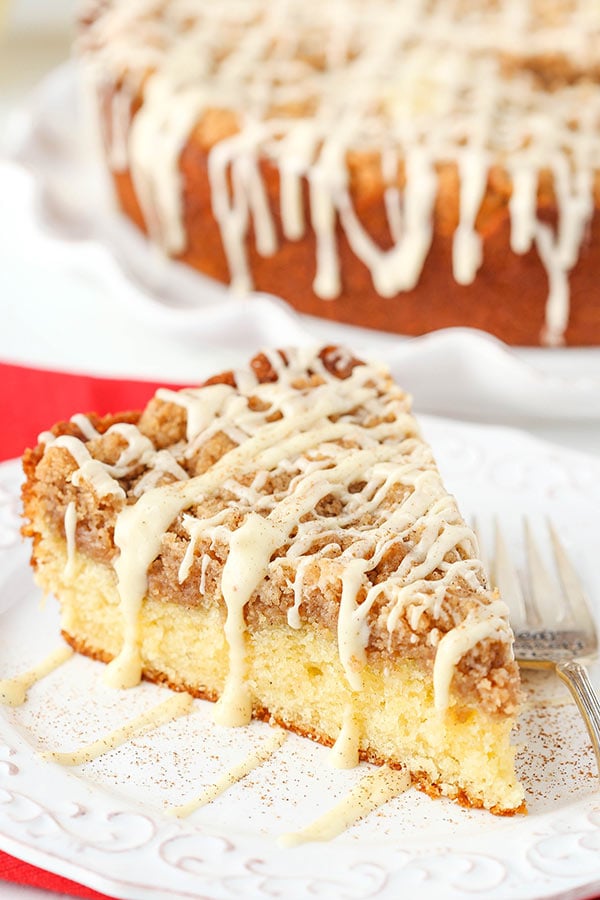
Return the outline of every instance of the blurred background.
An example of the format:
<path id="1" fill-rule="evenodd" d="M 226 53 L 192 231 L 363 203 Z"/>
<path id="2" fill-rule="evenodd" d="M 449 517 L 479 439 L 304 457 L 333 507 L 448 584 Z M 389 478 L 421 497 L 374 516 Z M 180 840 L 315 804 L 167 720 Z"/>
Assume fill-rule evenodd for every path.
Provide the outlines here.
<path id="1" fill-rule="evenodd" d="M 76 0 L 0 0 L 0 135 L 4 127 L 8 115 L 18 101 L 35 85 L 42 75 L 69 56 L 72 37 L 72 25 Z"/>

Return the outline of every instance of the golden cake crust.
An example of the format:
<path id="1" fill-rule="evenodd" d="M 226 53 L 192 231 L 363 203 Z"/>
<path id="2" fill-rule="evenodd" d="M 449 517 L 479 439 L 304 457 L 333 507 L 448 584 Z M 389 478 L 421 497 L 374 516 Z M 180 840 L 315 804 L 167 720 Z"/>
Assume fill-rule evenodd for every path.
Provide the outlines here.
<path id="1" fill-rule="evenodd" d="M 336 231 L 343 275 L 343 293 L 325 302 L 313 291 L 315 247 L 313 234 L 289 243 L 279 232 L 279 251 L 266 259 L 258 254 L 250 237 L 247 247 L 256 290 L 283 298 L 300 312 L 337 322 L 418 337 L 433 330 L 455 327 L 471 327 L 488 332 L 510 345 L 537 346 L 543 337 L 549 284 L 547 276 L 536 250 L 520 256 L 509 251 L 510 237 L 509 193 L 496 191 L 492 174 L 484 203 L 487 208 L 477 221 L 482 240 L 484 261 L 475 284 L 464 286 L 447 277 L 452 261 L 452 232 L 448 225 L 456 220 L 457 194 L 450 187 L 437 202 L 433 239 L 426 266 L 416 288 L 385 300 L 375 292 L 369 272 L 353 253 L 341 228 Z M 189 247 L 176 259 L 227 285 L 230 279 L 219 228 L 212 213 L 207 173 L 208 153 L 192 136 L 182 155 L 182 170 L 185 174 L 184 218 Z M 563 335 L 565 344 L 573 346 L 597 346 L 600 342 L 600 304 L 597 298 L 597 274 L 600 255 L 600 214 L 596 208 L 576 265 L 570 275 L 570 321 Z M 383 216 L 383 191 L 380 184 L 364 197 L 354 197 L 360 219 L 371 236 L 384 248 L 390 246 L 389 232 Z M 147 231 L 129 171 L 112 175 L 121 210 L 143 231 Z M 278 219 L 279 187 L 277 173 L 264 162 L 262 169 L 274 220 Z M 559 214 L 551 192 L 541 194 L 538 210 L 540 219 L 555 228 Z M 447 172 L 447 181 L 456 181 L 456 169 Z M 304 210 L 308 212 L 307 187 L 304 183 Z M 506 181 L 506 172 L 496 180 Z"/>

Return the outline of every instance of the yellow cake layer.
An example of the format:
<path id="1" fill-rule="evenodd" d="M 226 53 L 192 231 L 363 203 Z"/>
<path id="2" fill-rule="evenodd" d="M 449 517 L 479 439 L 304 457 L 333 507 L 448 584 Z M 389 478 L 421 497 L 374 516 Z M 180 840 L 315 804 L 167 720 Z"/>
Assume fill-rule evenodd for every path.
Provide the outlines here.
<path id="1" fill-rule="evenodd" d="M 340 733 L 343 711 L 351 697 L 360 729 L 360 754 L 363 759 L 408 766 L 415 783 L 426 790 L 500 813 L 513 812 L 523 807 L 523 792 L 514 775 L 514 748 L 508 744 L 513 719 L 465 706 L 452 691 L 448 710 L 444 714 L 434 709 L 431 673 L 413 661 L 370 659 L 364 671 L 364 690 L 351 694 L 340 661 L 336 637 L 324 627 L 304 624 L 298 631 L 282 624 L 246 631 L 247 675 L 255 714 L 330 745 Z M 146 677 L 215 701 L 221 694 L 228 668 L 229 654 L 223 628 L 223 614 L 218 607 L 203 608 L 145 599 L 140 618 L 142 667 Z M 121 648 L 123 628 L 114 570 L 77 552 L 72 555 L 69 574 L 64 576 L 67 560 L 66 541 L 49 533 L 43 522 L 34 524 L 41 537 L 36 544 L 36 579 L 43 589 L 56 595 L 61 605 L 63 634 L 81 652 L 106 661 L 116 656 Z"/>

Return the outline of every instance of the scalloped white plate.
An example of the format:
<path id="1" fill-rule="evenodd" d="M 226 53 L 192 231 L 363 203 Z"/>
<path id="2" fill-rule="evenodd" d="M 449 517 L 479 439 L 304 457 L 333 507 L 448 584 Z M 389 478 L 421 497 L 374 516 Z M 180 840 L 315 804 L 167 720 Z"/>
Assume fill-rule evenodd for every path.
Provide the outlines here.
<path id="1" fill-rule="evenodd" d="M 100 664 L 75 656 L 31 690 L 27 704 L 17 708 L 0 707 L 0 847 L 10 853 L 119 898 L 170 900 L 249 897 L 322 898 L 396 898 L 401 895 L 460 900 L 479 895 L 487 900 L 563 897 L 584 898 L 600 891 L 600 802 L 592 752 L 576 709 L 551 675 L 528 679 L 526 689 L 531 709 L 523 716 L 518 734 L 520 774 L 528 792 L 529 816 L 504 819 L 431 799 L 411 789 L 328 843 L 312 843 L 290 851 L 277 846 L 277 836 L 306 825 L 336 802 L 366 769 L 340 771 L 328 767 L 326 749 L 291 735 L 269 761 L 221 797 L 183 821 L 167 817 L 164 806 L 187 801 L 227 766 L 264 742 L 268 727 L 257 722 L 244 729 L 224 729 L 212 724 L 210 704 L 195 700 L 193 712 L 86 765 L 69 770 L 41 759 L 38 750 L 72 748 L 99 735 L 167 696 L 166 690 L 148 683 L 128 692 L 113 692 L 102 683 Z M 557 523 L 599 613 L 600 575 L 596 564 L 600 537 L 600 460 L 542 443 L 516 431 L 428 419 L 422 421 L 449 486 L 468 515 L 475 512 L 487 536 L 497 515 L 510 533 L 514 554 L 520 554 L 520 517 L 530 514 L 541 537 L 546 514 Z M 58 614 L 53 599 L 41 608 L 18 533 L 18 463 L 0 465 L 0 679 L 30 667 L 58 644 Z"/>

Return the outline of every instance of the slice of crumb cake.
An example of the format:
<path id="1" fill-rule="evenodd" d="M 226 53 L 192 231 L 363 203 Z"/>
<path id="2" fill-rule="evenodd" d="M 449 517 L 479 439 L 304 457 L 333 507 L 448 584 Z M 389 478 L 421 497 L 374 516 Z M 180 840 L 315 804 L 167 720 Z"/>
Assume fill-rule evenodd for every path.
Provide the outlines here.
<path id="1" fill-rule="evenodd" d="M 103 418 L 76 416 L 41 436 L 38 446 L 24 455 L 26 534 L 33 536 L 33 562 L 38 583 L 60 600 L 64 638 L 78 651 L 107 662 L 106 677 L 113 687 L 132 687 L 142 676 L 214 701 L 216 721 L 229 725 L 246 724 L 254 714 L 334 747 L 334 762 L 350 766 L 361 760 L 407 766 L 420 788 L 503 814 L 523 809 L 523 793 L 514 773 L 514 751 L 508 742 L 518 703 L 519 681 L 505 605 L 489 590 L 473 534 L 443 485 L 428 445 L 422 440 L 407 397 L 383 366 L 364 363 L 338 347 L 262 352 L 246 368 L 210 379 L 201 387 L 176 392 L 160 389 L 143 412 Z"/>

